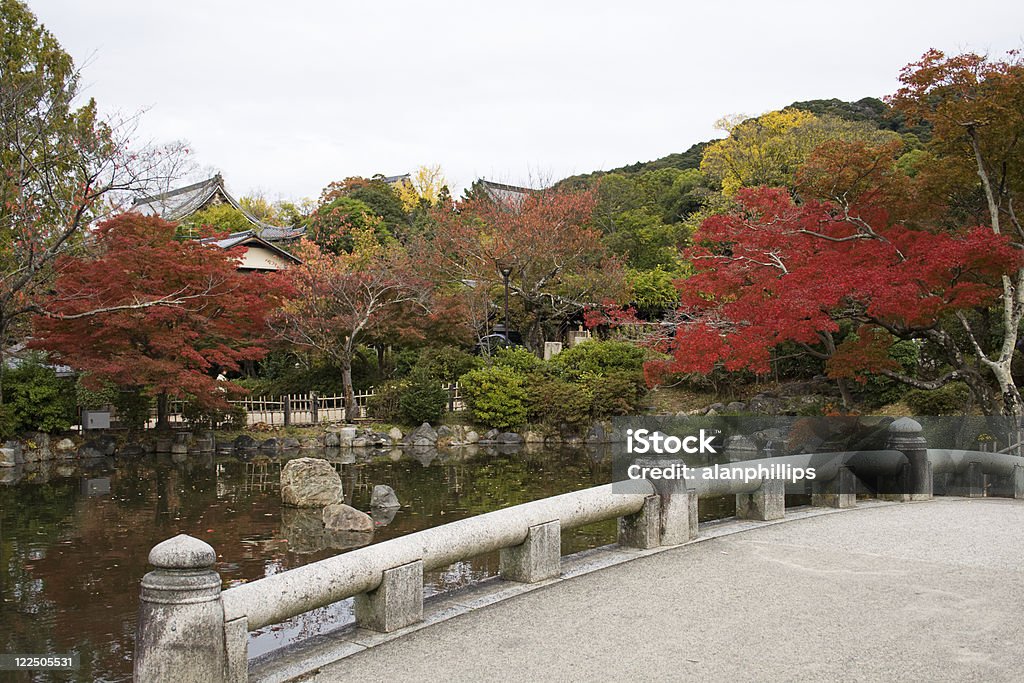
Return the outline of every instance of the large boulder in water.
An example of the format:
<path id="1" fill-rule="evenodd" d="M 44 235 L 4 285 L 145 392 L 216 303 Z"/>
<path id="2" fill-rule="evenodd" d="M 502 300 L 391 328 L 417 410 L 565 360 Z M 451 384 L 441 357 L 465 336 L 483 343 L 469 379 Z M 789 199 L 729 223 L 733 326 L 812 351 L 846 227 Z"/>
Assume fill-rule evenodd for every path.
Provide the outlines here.
<path id="1" fill-rule="evenodd" d="M 330 463 L 325 460 L 316 458 L 299 458 L 288 461 L 281 473 L 281 492 L 283 505 L 295 507 L 324 507 L 341 501 L 343 491 L 341 478 Z"/>
<path id="2" fill-rule="evenodd" d="M 374 531 L 374 524 L 371 516 L 343 503 L 337 503 L 325 507 L 322 514 L 324 526 L 327 531 L 356 532 L 365 533 Z"/>

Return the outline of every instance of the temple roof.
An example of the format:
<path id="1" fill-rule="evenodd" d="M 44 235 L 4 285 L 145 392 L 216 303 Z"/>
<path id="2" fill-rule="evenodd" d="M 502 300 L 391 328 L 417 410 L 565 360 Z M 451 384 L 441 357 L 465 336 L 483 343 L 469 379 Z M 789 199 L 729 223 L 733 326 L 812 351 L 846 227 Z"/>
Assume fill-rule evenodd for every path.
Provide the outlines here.
<path id="1" fill-rule="evenodd" d="M 505 202 L 514 201 L 516 202 L 521 201 L 530 194 L 537 192 L 534 189 L 500 183 L 481 178 L 476 182 L 485 190 L 492 200 Z"/>
<path id="2" fill-rule="evenodd" d="M 244 232 L 233 233 L 224 238 L 206 238 L 199 240 L 203 244 L 212 244 L 226 250 L 240 245 L 249 246 L 256 246 L 264 248 L 277 255 L 287 261 L 297 264 L 303 262 L 299 258 L 280 248 L 261 237 L 253 230 L 243 231 Z"/>
<path id="3" fill-rule="evenodd" d="M 210 178 L 190 185 L 159 194 L 137 198 L 131 208 L 146 215 L 155 215 L 170 221 L 180 221 L 213 204 L 226 203 L 243 214 L 254 227 L 257 235 L 268 242 L 293 240 L 302 236 L 304 229 L 275 226 L 261 221 L 246 210 L 240 204 L 225 188 L 222 176 L 218 174 Z"/>

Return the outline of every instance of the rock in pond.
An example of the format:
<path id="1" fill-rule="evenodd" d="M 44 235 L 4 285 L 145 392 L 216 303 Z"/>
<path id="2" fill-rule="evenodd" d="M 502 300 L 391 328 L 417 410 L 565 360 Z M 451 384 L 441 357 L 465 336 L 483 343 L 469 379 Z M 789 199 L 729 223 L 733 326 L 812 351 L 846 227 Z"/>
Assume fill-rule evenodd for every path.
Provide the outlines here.
<path id="1" fill-rule="evenodd" d="M 330 463 L 325 460 L 316 458 L 297 458 L 288 462 L 281 471 L 281 492 L 283 505 L 295 507 L 324 507 L 339 502 L 343 491 L 341 478 Z"/>
<path id="2" fill-rule="evenodd" d="M 375 485 L 372 491 L 371 498 L 370 507 L 374 509 L 381 508 L 400 508 L 400 503 L 396 494 L 392 487 L 385 485 Z"/>
<path id="3" fill-rule="evenodd" d="M 365 533 L 374 531 L 374 524 L 372 519 L 369 515 L 343 503 L 336 503 L 325 507 L 322 514 L 325 530 L 330 531 L 344 531 Z"/>

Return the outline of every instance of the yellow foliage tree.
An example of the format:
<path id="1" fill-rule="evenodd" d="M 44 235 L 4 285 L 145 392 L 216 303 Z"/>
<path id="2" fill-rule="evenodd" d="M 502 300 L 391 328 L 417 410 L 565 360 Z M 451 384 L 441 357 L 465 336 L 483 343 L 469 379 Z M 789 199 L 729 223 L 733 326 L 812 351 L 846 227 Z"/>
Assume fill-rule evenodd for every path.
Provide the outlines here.
<path id="1" fill-rule="evenodd" d="M 895 132 L 879 130 L 869 123 L 850 121 L 829 115 L 818 116 L 798 109 L 787 109 L 768 113 L 756 118 L 725 117 L 715 126 L 728 133 L 727 137 L 712 144 L 705 151 L 700 167 L 702 172 L 721 183 L 723 194 L 733 196 L 741 187 L 765 186 L 794 187 L 796 171 L 814 149 L 827 141 L 837 139 L 849 141 L 859 140 L 879 144 L 899 137 Z"/>
<path id="2" fill-rule="evenodd" d="M 409 180 L 398 184 L 396 188 L 406 211 L 411 211 L 417 207 L 421 201 L 425 202 L 430 206 L 435 205 L 447 183 L 443 170 L 439 164 L 419 166 L 410 176 Z"/>

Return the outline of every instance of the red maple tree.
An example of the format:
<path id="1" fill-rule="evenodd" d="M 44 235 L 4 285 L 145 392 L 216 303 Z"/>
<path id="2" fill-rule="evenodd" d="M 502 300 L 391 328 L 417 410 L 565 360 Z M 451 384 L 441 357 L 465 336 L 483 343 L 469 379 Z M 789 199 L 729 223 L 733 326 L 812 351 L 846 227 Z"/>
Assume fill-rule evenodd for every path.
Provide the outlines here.
<path id="1" fill-rule="evenodd" d="M 1002 277 L 1021 265 L 1021 253 L 1004 237 L 985 228 L 945 231 L 914 229 L 894 219 L 878 200 L 884 189 L 877 182 L 864 184 L 861 192 L 847 192 L 853 203 L 814 201 L 796 204 L 785 189 L 759 188 L 741 191 L 738 211 L 706 219 L 694 237 L 694 246 L 687 251 L 696 273 L 679 284 L 683 317 L 671 338 L 661 344 L 661 350 L 671 353 L 672 359 L 649 367 L 651 379 L 665 372 L 709 372 L 719 363 L 727 370 L 768 371 L 771 350 L 784 342 L 796 343 L 813 356 L 830 360 L 828 369 L 833 378 L 860 377 L 869 372 L 881 373 L 923 388 L 934 388 L 954 379 L 966 379 L 960 366 L 944 376 L 926 381 L 901 375 L 886 355 L 888 334 L 903 338 L 927 337 L 944 317 L 992 303 L 1002 294 Z M 836 336 L 845 321 L 861 329 L 839 345 Z M 859 183 L 865 174 L 853 174 Z"/>
<path id="2" fill-rule="evenodd" d="M 260 274 L 238 272 L 239 252 L 197 242 L 175 240 L 175 223 L 129 212 L 101 223 L 93 234 L 88 256 L 62 257 L 56 264 L 57 275 L 45 315 L 35 318 L 33 346 L 49 351 L 53 358 L 87 374 L 91 381 L 107 380 L 120 387 L 141 388 L 158 401 L 159 424 L 165 424 L 167 398 L 190 398 L 209 408 L 226 407 L 226 397 L 241 387 L 217 379 L 218 374 L 237 371 L 241 361 L 260 359 L 266 352 L 262 342 L 266 317 L 274 302 L 276 289 Z"/>

